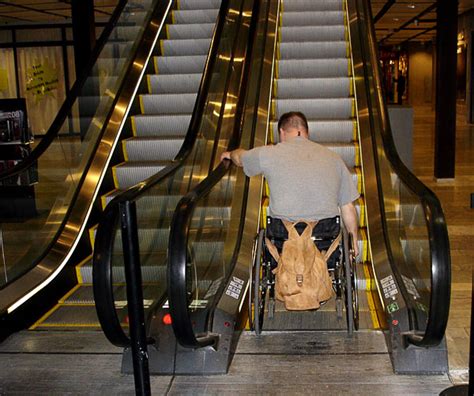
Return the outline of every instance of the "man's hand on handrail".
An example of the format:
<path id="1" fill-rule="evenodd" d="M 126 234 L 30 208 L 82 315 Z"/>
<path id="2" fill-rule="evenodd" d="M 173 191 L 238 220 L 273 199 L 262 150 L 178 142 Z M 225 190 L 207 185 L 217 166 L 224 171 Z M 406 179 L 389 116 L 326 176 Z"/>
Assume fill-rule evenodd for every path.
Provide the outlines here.
<path id="1" fill-rule="evenodd" d="M 225 159 L 231 160 L 236 166 L 241 167 L 243 166 L 241 159 L 241 155 L 246 152 L 246 150 L 239 148 L 232 151 L 226 151 L 222 153 L 220 159 L 221 161 Z"/>

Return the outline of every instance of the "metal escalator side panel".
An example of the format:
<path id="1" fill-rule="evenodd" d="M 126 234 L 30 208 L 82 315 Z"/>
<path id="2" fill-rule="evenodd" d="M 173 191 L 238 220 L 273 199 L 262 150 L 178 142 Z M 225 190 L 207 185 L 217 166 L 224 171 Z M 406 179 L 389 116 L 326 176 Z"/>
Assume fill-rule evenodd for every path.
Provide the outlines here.
<path id="1" fill-rule="evenodd" d="M 132 103 L 142 77 L 164 23 L 165 17 L 169 12 L 172 1 L 162 2 L 152 11 L 152 18 L 144 33 L 142 43 L 147 43 L 139 46 L 135 61 L 130 64 L 126 79 L 115 96 L 113 109 L 109 117 L 105 119 L 104 128 L 99 140 L 95 146 L 88 149 L 91 154 L 90 158 L 83 159 L 89 164 L 85 173 L 76 177 L 81 180 L 78 187 L 73 193 L 73 203 L 67 209 L 66 218 L 56 237 L 39 259 L 35 266 L 16 281 L 0 290 L 0 313 L 11 313 L 52 281 L 62 270 L 73 253 L 87 222 L 104 176 Z"/>

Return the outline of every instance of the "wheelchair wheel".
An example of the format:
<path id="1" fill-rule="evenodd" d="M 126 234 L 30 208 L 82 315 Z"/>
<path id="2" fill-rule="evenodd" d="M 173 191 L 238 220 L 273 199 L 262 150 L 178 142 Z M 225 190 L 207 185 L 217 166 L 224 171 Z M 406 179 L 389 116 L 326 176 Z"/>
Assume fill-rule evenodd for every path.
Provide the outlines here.
<path id="1" fill-rule="evenodd" d="M 350 258 L 350 268 L 351 270 L 350 275 L 352 290 L 352 305 L 354 329 L 357 331 L 359 328 L 359 312 L 358 289 L 358 280 L 356 264 L 356 258 L 353 250 L 351 247 L 350 252 L 349 260 Z M 349 246 L 353 247 L 352 233 L 349 236 Z"/>
<path id="2" fill-rule="evenodd" d="M 352 247 L 352 235 L 345 232 L 344 239 L 344 267 L 345 289 L 345 297 L 346 313 L 348 328 L 348 332 L 351 336 L 354 330 L 358 330 L 359 324 L 358 290 L 357 289 L 357 275 L 355 265 L 355 259 Z"/>
<path id="3" fill-rule="evenodd" d="M 261 334 L 263 322 L 266 291 L 266 287 L 262 281 L 262 255 L 264 234 L 264 230 L 260 230 L 257 241 L 257 246 L 253 268 L 252 275 L 252 292 L 250 296 L 252 302 L 251 317 L 252 327 L 257 335 Z"/>

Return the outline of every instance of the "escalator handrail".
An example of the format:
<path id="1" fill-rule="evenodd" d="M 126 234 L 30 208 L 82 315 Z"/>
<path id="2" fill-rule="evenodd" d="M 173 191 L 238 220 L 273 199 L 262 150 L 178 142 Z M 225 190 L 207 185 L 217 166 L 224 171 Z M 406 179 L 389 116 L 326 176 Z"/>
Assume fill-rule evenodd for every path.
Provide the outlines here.
<path id="1" fill-rule="evenodd" d="M 209 194 L 212 189 L 235 166 L 228 160 L 224 160 L 200 183 L 180 200 L 173 215 L 170 228 L 168 251 L 167 286 L 168 292 L 169 310 L 172 320 L 173 330 L 176 338 L 180 345 L 190 348 L 200 348 L 215 344 L 218 336 L 209 332 L 200 336 L 196 336 L 189 313 L 188 306 L 186 274 L 186 266 L 188 262 L 188 239 L 193 213 L 198 201 Z M 244 122 L 244 110 L 246 106 L 248 86 L 253 47 L 256 35 L 260 1 L 255 0 L 253 4 L 252 17 L 249 28 L 244 67 L 239 87 L 238 100 L 236 107 L 235 122 L 227 150 L 231 151 L 238 147 L 243 132 Z"/>
<path id="2" fill-rule="evenodd" d="M 107 43 L 113 30 L 117 24 L 121 15 L 129 0 L 120 0 L 109 20 L 107 24 L 104 28 L 92 51 L 90 58 L 83 70 L 79 73 L 77 78 L 61 106 L 56 116 L 48 130 L 36 147 L 26 159 L 20 162 L 13 167 L 0 173 L 0 181 L 13 176 L 17 175 L 35 165 L 40 156 L 45 152 L 58 135 L 66 119 L 71 112 L 73 107 L 94 67 L 103 49 Z"/>
<path id="3" fill-rule="evenodd" d="M 129 345 L 130 340 L 125 334 L 118 318 L 114 303 L 112 277 L 112 252 L 116 225 L 119 214 L 119 204 L 123 202 L 129 202 L 137 200 L 148 190 L 161 182 L 181 167 L 186 159 L 192 151 L 197 138 L 209 92 L 216 59 L 217 59 L 222 33 L 225 24 L 229 6 L 229 0 L 223 0 L 219 10 L 209 50 L 200 84 L 189 127 L 181 148 L 171 164 L 155 174 L 122 192 L 109 202 L 105 209 L 97 229 L 93 259 L 93 283 L 96 305 L 99 321 L 106 336 L 112 344 L 122 347 Z"/>
<path id="4" fill-rule="evenodd" d="M 376 38 L 370 5 L 367 0 L 363 0 L 367 26 L 370 62 L 373 66 L 376 97 L 376 103 L 382 122 L 381 134 L 385 153 L 391 165 L 401 180 L 419 199 L 423 209 L 428 230 L 431 259 L 431 289 L 429 314 L 425 332 L 422 337 L 415 334 L 407 334 L 407 339 L 410 343 L 422 347 L 436 346 L 442 341 L 448 321 L 450 297 L 450 254 L 449 241 L 446 222 L 440 202 L 436 195 L 417 178 L 405 165 L 401 160 L 395 146 L 389 120 L 387 108 L 384 101 L 381 73 L 376 44 Z"/>

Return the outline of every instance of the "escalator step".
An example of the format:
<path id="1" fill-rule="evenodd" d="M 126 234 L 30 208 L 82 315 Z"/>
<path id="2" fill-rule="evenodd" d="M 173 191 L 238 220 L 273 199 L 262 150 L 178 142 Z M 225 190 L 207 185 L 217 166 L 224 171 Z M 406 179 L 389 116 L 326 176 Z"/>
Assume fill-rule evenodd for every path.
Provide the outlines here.
<path id="1" fill-rule="evenodd" d="M 207 38 L 200 38 L 198 39 L 192 39 L 170 40 L 163 40 L 161 44 L 163 50 L 162 54 L 166 56 L 184 56 L 201 55 L 206 56 L 209 50 L 211 40 Z"/>
<path id="2" fill-rule="evenodd" d="M 136 162 L 130 163 L 123 163 L 116 166 L 112 168 L 113 173 L 114 177 L 115 187 L 124 189 L 130 187 L 143 180 L 149 177 L 163 169 L 170 163 L 168 162 L 157 162 L 148 162 L 140 163 Z"/>
<path id="3" fill-rule="evenodd" d="M 322 41 L 345 41 L 345 25 L 332 25 L 330 26 L 283 26 L 280 31 L 281 42 L 294 42 L 309 41 L 313 42 Z"/>
<path id="4" fill-rule="evenodd" d="M 308 122 L 310 138 L 314 141 L 319 143 L 328 142 L 344 142 L 348 143 L 354 141 L 355 121 L 351 120 L 316 121 L 309 120 Z M 278 130 L 277 122 L 273 122 L 273 126 L 274 136 L 277 136 Z"/>
<path id="5" fill-rule="evenodd" d="M 193 10 L 214 9 L 219 9 L 221 2 L 221 0 L 180 0 L 179 3 L 179 9 L 182 10 Z"/>
<path id="6" fill-rule="evenodd" d="M 284 7 L 285 9 L 282 15 L 282 26 L 297 26 L 316 25 L 320 26 L 329 25 L 344 25 L 344 11 L 292 11 L 286 12 L 286 1 Z"/>
<path id="7" fill-rule="evenodd" d="M 279 44 L 279 59 L 316 59 L 339 58 L 345 58 L 347 55 L 347 46 L 346 42 L 342 41 L 330 42 L 332 41 L 325 41 L 315 42 L 310 41 L 306 42 L 288 42 Z"/>
<path id="8" fill-rule="evenodd" d="M 149 93 L 155 94 L 168 93 L 196 93 L 198 90 L 202 75 L 201 73 L 194 73 L 192 74 L 187 74 L 181 75 L 177 74 L 151 75 L 147 76 L 148 78 Z"/>
<path id="9" fill-rule="evenodd" d="M 274 100 L 275 117 L 279 118 L 284 113 L 297 109 L 305 114 L 308 119 L 347 119 L 353 117 L 353 107 L 354 103 L 352 98 L 321 99 L 278 99 Z"/>
<path id="10" fill-rule="evenodd" d="M 173 160 L 176 156 L 182 145 L 183 139 L 179 138 L 151 137 L 134 137 L 122 141 L 122 144 L 124 152 L 128 161 L 169 161 Z"/>
<path id="11" fill-rule="evenodd" d="M 150 116 L 138 115 L 131 118 L 135 136 L 155 136 L 162 134 L 166 136 L 180 136 L 184 137 L 186 135 L 191 118 L 191 114 L 187 114 L 183 115 L 158 115 Z"/>
<path id="12" fill-rule="evenodd" d="M 215 23 L 199 23 L 197 24 L 173 24 L 167 26 L 168 37 L 167 38 L 172 40 L 181 39 L 198 39 L 211 38 L 214 29 Z"/>
<path id="13" fill-rule="evenodd" d="M 155 64 L 155 72 L 159 74 L 187 74 L 202 73 L 206 60 L 206 55 L 197 54 L 199 55 L 179 56 L 172 56 L 156 57 L 154 58 Z M 207 53 L 209 46 L 207 43 L 207 48 L 201 52 Z"/>
<path id="14" fill-rule="evenodd" d="M 193 93 L 191 94 L 168 94 L 154 95 L 150 94 L 144 95 L 140 95 L 140 100 L 143 114 L 149 115 L 170 114 L 181 114 L 192 113 L 193 108 L 196 100 L 197 94 Z"/>
<path id="15" fill-rule="evenodd" d="M 283 59 L 278 62 L 278 78 L 311 78 L 334 77 L 347 77 L 349 69 L 349 60 L 346 58 L 332 58 L 328 59 Z"/>
<path id="16" fill-rule="evenodd" d="M 284 5 L 284 12 L 297 11 L 339 11 L 343 10 L 343 0 L 317 0 L 319 1 L 311 0 L 285 0 Z"/>
<path id="17" fill-rule="evenodd" d="M 218 14 L 218 9 L 208 9 L 204 10 L 176 10 L 172 12 L 172 17 L 176 24 L 189 24 L 202 23 L 215 22 Z"/>
<path id="18" fill-rule="evenodd" d="M 350 96 L 351 79 L 347 77 L 339 77 L 337 78 L 325 78 L 301 79 L 291 78 L 278 80 L 276 86 L 276 95 L 278 99 L 301 98 L 342 98 Z"/>

